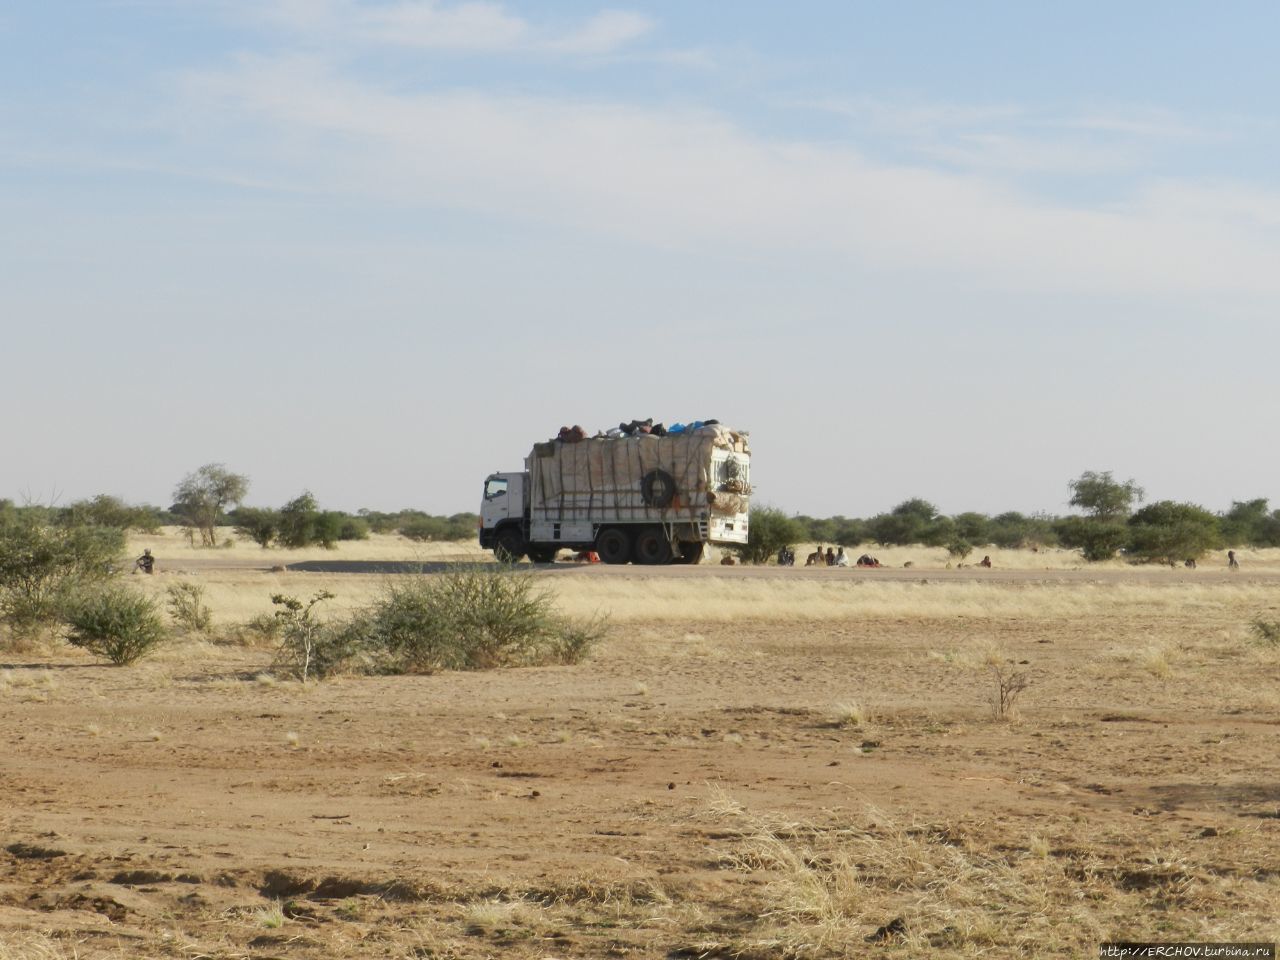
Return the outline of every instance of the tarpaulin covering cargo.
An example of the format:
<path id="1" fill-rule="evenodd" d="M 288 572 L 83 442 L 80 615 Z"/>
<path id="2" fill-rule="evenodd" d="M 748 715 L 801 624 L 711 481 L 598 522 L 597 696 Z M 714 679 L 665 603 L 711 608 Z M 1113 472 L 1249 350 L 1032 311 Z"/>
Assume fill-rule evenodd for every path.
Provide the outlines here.
<path id="1" fill-rule="evenodd" d="M 535 520 L 587 520 L 607 518 L 665 521 L 705 518 L 706 513 L 738 513 L 745 510 L 750 489 L 748 436 L 721 425 L 706 425 L 690 431 L 662 436 L 643 434 L 620 438 L 591 437 L 577 442 L 550 441 L 536 444 L 527 464 L 532 483 L 530 507 Z"/>

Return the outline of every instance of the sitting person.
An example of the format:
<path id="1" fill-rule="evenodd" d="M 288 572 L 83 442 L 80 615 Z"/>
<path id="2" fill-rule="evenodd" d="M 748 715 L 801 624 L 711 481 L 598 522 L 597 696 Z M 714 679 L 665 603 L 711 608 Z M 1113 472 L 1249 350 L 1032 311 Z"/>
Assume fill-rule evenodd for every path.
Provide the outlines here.
<path id="1" fill-rule="evenodd" d="M 840 547 L 835 558 L 834 565 L 840 567 L 847 567 L 849 564 L 848 558 L 845 553 L 842 546 Z"/>
<path id="2" fill-rule="evenodd" d="M 150 548 L 146 548 L 141 556 L 136 559 L 134 570 L 135 574 L 139 570 L 149 575 L 154 573 L 154 558 L 151 552 Z"/>
<path id="3" fill-rule="evenodd" d="M 826 549 L 825 558 L 825 562 L 827 566 L 835 566 L 835 555 L 833 549 L 829 545 Z"/>
<path id="4" fill-rule="evenodd" d="M 979 561 L 978 565 L 987 568 L 992 568 L 992 563 L 989 555 L 985 555 L 981 561 Z"/>

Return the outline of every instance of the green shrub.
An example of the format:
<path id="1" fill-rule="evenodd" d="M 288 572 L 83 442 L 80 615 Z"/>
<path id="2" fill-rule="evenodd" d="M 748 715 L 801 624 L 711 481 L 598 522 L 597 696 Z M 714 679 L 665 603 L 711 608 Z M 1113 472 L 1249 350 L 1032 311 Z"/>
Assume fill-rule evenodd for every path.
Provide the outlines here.
<path id="1" fill-rule="evenodd" d="M 207 632 L 212 624 L 212 614 L 210 609 L 203 601 L 205 588 L 193 583 L 184 581 L 168 585 L 166 590 L 168 597 L 168 609 L 171 617 L 180 627 L 192 632 Z"/>
<path id="2" fill-rule="evenodd" d="M 444 518 L 421 515 L 407 520 L 399 526 L 398 531 L 401 535 L 409 539 L 422 542 L 448 539 L 448 523 Z"/>
<path id="3" fill-rule="evenodd" d="M 16 510 L 0 513 L 0 616 L 19 634 L 56 622 L 60 605 L 74 589 L 111 578 L 122 558 L 125 543 L 123 531 L 117 528 L 92 525 L 57 526 L 45 511 Z"/>
<path id="4" fill-rule="evenodd" d="M 1130 537 L 1125 551 L 1133 558 L 1151 562 L 1178 563 L 1188 558 L 1197 558 L 1222 544 L 1219 518 L 1214 514 L 1194 504 L 1173 502 L 1165 500 L 1150 504 L 1134 513 L 1129 519 Z"/>
<path id="5" fill-rule="evenodd" d="M 102 494 L 91 499 L 74 502 L 59 512 L 57 521 L 63 526 L 93 525 L 135 530 L 152 534 L 157 533 L 166 519 L 164 512 L 158 508 L 146 505 L 132 506 L 113 496 Z"/>
<path id="6" fill-rule="evenodd" d="M 68 642 L 119 665 L 131 664 L 166 640 L 168 636 L 153 600 L 127 588 L 116 586 L 108 586 L 74 596 L 62 605 L 61 616 L 66 625 Z"/>
<path id="7" fill-rule="evenodd" d="M 286 504 L 278 513 L 277 541 L 280 546 L 288 548 L 301 548 L 315 543 L 315 524 L 320 514 L 316 498 L 309 492 L 304 492 Z"/>
<path id="8" fill-rule="evenodd" d="M 360 517 L 343 514 L 338 514 L 339 519 L 338 540 L 351 541 L 367 540 L 370 535 L 369 523 Z"/>
<path id="9" fill-rule="evenodd" d="M 991 542 L 991 521 L 986 515 L 976 512 L 965 512 L 951 518 L 954 528 L 957 540 L 973 544 L 985 544 Z"/>
<path id="10" fill-rule="evenodd" d="M 1112 559 L 1129 540 L 1129 528 L 1124 521 L 1102 519 L 1091 517 L 1069 516 L 1055 522 L 1054 529 L 1063 546 L 1079 549 L 1084 559 L 1090 562 L 1097 562 Z"/>
<path id="11" fill-rule="evenodd" d="M 396 528 L 399 533 L 409 539 L 420 541 L 441 541 L 452 542 L 475 538 L 479 516 L 471 513 L 456 514 L 448 517 L 434 516 L 417 511 L 402 511 Z"/>
<path id="12" fill-rule="evenodd" d="M 342 539 L 341 534 L 346 518 L 343 513 L 336 511 L 323 511 L 316 517 L 313 527 L 312 542 L 328 549 L 336 549 L 337 542 Z"/>
<path id="13" fill-rule="evenodd" d="M 602 620 L 572 621 L 555 613 L 553 596 L 530 575 L 497 568 L 455 571 L 430 579 L 420 579 L 393 585 L 379 602 L 353 617 L 344 632 L 350 648 L 365 656 L 367 668 L 391 672 L 429 673 L 449 669 L 483 669 L 507 666 L 578 662 L 605 633 Z"/>
<path id="14" fill-rule="evenodd" d="M 269 547 L 279 532 L 280 520 L 278 511 L 269 508 L 239 507 L 230 515 L 235 523 L 235 531 L 238 535 L 246 537 L 265 549 Z"/>
<path id="15" fill-rule="evenodd" d="M 305 604 L 298 599 L 281 594 L 274 595 L 271 602 L 280 608 L 275 615 L 280 627 L 281 644 L 272 667 L 274 671 L 291 675 L 305 682 L 312 677 L 322 678 L 343 670 L 355 653 L 351 644 L 353 638 L 337 625 L 318 620 L 314 615 L 317 605 L 335 596 L 329 591 L 320 591 Z"/>
<path id="16" fill-rule="evenodd" d="M 1009 511 L 998 515 L 990 520 L 988 530 L 988 540 L 995 545 L 1004 548 L 1022 548 L 1036 546 L 1053 546 L 1060 541 L 1053 527 L 1053 519 L 1044 515 L 1027 516 L 1015 511 Z"/>
<path id="17" fill-rule="evenodd" d="M 764 563 L 777 554 L 782 546 L 792 546 L 800 542 L 807 531 L 805 526 L 798 520 L 789 516 L 779 509 L 767 506 L 752 508 L 749 521 L 747 545 L 740 550 L 743 559 L 752 563 Z"/>
<path id="18" fill-rule="evenodd" d="M 961 561 L 973 551 L 973 545 L 966 540 L 957 538 L 950 541 L 946 546 L 948 555 Z"/>

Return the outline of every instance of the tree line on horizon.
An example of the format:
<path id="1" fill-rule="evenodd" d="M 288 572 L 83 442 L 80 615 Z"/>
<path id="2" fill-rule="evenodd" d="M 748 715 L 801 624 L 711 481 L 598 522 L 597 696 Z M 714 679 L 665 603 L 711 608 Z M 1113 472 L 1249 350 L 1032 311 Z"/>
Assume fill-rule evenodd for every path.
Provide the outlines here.
<path id="1" fill-rule="evenodd" d="M 1069 503 L 1081 513 L 1061 516 L 1007 511 L 994 516 L 972 511 L 947 516 L 928 500 L 913 496 L 888 511 L 868 518 L 816 518 L 765 506 L 753 508 L 746 558 L 758 562 L 776 554 L 780 546 L 804 542 L 840 544 L 919 545 L 944 548 L 960 559 L 982 545 L 1010 548 L 1062 547 L 1079 550 L 1086 561 L 1106 560 L 1120 554 L 1139 560 L 1169 562 L 1193 559 L 1219 547 L 1280 547 L 1280 509 L 1271 510 L 1268 497 L 1234 502 L 1228 511 L 1214 513 L 1194 504 L 1164 500 L 1138 507 L 1146 494 L 1134 480 L 1117 481 L 1111 472 L 1086 471 L 1068 484 L 1072 494 Z M 478 514 L 435 515 L 415 509 L 386 512 L 362 509 L 354 513 L 323 509 L 308 490 L 278 508 L 245 506 L 250 478 L 210 463 L 187 475 L 175 488 L 171 506 L 132 505 L 107 493 L 64 506 L 24 505 L 0 499 L 0 524 L 19 515 L 62 527 L 102 527 L 153 533 L 166 524 L 183 526 L 205 546 L 217 547 L 217 528 L 226 526 L 263 547 L 335 546 L 340 541 L 365 539 L 372 533 L 396 533 L 417 541 L 454 541 L 472 539 L 476 533 Z"/>
<path id="2" fill-rule="evenodd" d="M 1030 549 L 1056 547 L 1079 550 L 1084 559 L 1095 563 L 1121 555 L 1142 562 L 1176 563 L 1199 558 L 1211 550 L 1229 547 L 1280 547 L 1280 509 L 1270 510 L 1268 497 L 1233 502 L 1230 509 L 1217 514 L 1193 503 L 1164 500 L 1141 506 L 1146 492 L 1133 480 L 1117 481 L 1111 471 L 1086 471 L 1068 484 L 1072 494 L 1068 504 L 1081 513 L 1065 515 L 1009 511 L 992 516 L 974 511 L 945 516 L 933 503 L 918 497 L 907 499 L 889 511 L 867 518 L 816 518 L 767 507 L 753 507 L 746 557 L 756 563 L 768 559 L 784 545 L 807 542 L 848 546 L 867 543 L 889 546 L 919 545 L 946 548 L 953 557 L 962 558 L 982 546 Z"/>
<path id="3" fill-rule="evenodd" d="M 103 494 L 63 506 L 35 504 L 19 505 L 10 500 L 0 498 L 0 525 L 20 518 L 62 528 L 96 527 L 155 534 L 163 526 L 185 526 L 192 541 L 208 547 L 218 546 L 218 527 L 233 527 L 236 534 L 265 547 L 297 548 L 316 545 L 334 549 L 339 541 L 364 540 L 372 533 L 396 533 L 415 541 L 456 541 L 475 537 L 479 515 L 466 513 L 441 516 L 414 509 L 387 512 L 362 509 L 354 513 L 322 509 L 313 494 L 306 490 L 279 508 L 244 506 L 250 483 L 248 476 L 233 473 L 220 464 L 208 464 L 187 475 L 174 489 L 173 502 L 167 509 L 147 504 L 130 504 L 113 495 Z"/>

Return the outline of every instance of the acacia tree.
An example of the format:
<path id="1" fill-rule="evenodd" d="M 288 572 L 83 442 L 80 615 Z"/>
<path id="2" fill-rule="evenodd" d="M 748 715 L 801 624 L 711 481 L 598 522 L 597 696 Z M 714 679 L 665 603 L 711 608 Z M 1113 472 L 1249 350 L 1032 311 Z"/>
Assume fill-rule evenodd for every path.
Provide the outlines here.
<path id="1" fill-rule="evenodd" d="M 1065 517 L 1054 525 L 1063 545 L 1081 549 L 1084 558 L 1089 561 L 1108 560 L 1129 541 L 1129 531 L 1126 522 L 1135 504 L 1143 499 L 1144 491 L 1134 480 L 1116 481 L 1110 471 L 1101 472 L 1085 471 L 1078 479 L 1068 482 L 1073 494 L 1068 503 L 1086 512 L 1086 517 Z"/>
<path id="2" fill-rule="evenodd" d="M 1127 519 L 1136 503 L 1143 501 L 1146 492 L 1132 479 L 1123 482 L 1115 481 L 1111 471 L 1099 472 L 1085 471 L 1078 479 L 1068 482 L 1073 494 L 1068 503 L 1082 510 L 1094 519 L 1111 521 Z"/>
<path id="3" fill-rule="evenodd" d="M 211 463 L 187 475 L 175 489 L 173 512 L 181 517 L 187 525 L 200 531 L 202 544 L 211 547 L 216 545 L 216 524 L 226 509 L 241 502 L 248 492 L 249 482 L 247 476 L 231 473 L 221 464 Z"/>

